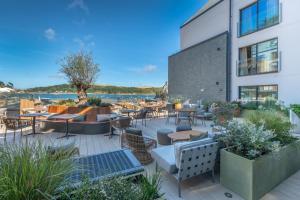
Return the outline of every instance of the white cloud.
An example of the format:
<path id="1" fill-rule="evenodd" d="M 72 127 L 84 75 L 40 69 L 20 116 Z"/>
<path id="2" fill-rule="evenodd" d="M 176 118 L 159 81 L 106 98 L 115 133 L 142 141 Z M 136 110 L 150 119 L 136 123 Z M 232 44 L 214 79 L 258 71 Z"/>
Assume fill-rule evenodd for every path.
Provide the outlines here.
<path id="1" fill-rule="evenodd" d="M 157 66 L 155 65 L 146 65 L 143 69 L 144 72 L 149 73 L 153 72 L 157 70 Z"/>
<path id="2" fill-rule="evenodd" d="M 45 30 L 44 33 L 44 37 L 48 39 L 49 40 L 54 40 L 56 35 L 56 33 L 54 29 L 50 28 L 49 28 Z"/>
<path id="3" fill-rule="evenodd" d="M 89 13 L 89 9 L 85 2 L 83 1 L 85 0 L 72 0 L 72 1 L 68 6 L 69 10 L 70 9 L 78 8 L 82 10 L 86 13 L 88 14 Z"/>
<path id="4" fill-rule="evenodd" d="M 136 73 L 145 74 L 152 73 L 156 71 L 157 70 L 157 66 L 155 65 L 150 64 L 148 65 L 147 65 L 141 68 L 136 68 L 128 69 L 131 71 Z"/>
<path id="5" fill-rule="evenodd" d="M 95 46 L 97 44 L 93 41 L 93 37 L 95 37 L 91 34 L 89 34 L 87 35 L 82 38 L 78 38 L 78 37 L 73 39 L 74 42 L 78 44 L 81 49 L 87 48 L 91 48 Z"/>

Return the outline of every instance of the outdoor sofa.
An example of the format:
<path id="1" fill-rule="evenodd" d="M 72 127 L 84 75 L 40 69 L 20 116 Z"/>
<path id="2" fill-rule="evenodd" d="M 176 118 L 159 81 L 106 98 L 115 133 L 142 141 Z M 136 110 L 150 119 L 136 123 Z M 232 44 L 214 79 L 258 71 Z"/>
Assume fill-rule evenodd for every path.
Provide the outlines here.
<path id="1" fill-rule="evenodd" d="M 218 150 L 218 143 L 211 138 L 205 138 L 205 139 L 189 142 L 176 143 L 173 145 L 166 146 L 157 148 L 152 150 L 151 154 L 156 162 L 156 169 L 159 167 L 175 177 L 178 183 L 178 194 L 181 198 L 181 182 L 190 178 L 206 173 L 211 173 L 214 182 L 214 168 L 217 154 Z"/>

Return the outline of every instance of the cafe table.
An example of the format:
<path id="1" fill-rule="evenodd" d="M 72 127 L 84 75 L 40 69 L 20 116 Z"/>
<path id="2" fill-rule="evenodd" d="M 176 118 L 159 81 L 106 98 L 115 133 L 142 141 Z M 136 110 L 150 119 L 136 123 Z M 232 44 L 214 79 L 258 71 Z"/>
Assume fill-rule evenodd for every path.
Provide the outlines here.
<path id="1" fill-rule="evenodd" d="M 77 136 L 75 135 L 69 134 L 69 121 L 76 118 L 80 117 L 80 115 L 76 114 L 63 114 L 59 115 L 55 115 L 50 117 L 52 119 L 61 120 L 65 120 L 66 124 L 66 128 L 65 135 L 57 138 L 58 139 L 67 138 Z"/>
<path id="2" fill-rule="evenodd" d="M 49 113 L 29 113 L 25 114 L 19 115 L 19 117 L 24 117 L 33 119 L 32 120 L 32 133 L 26 135 L 26 136 L 40 134 L 42 133 L 37 133 L 36 130 L 35 125 L 36 127 L 36 118 L 39 117 L 45 117 L 49 115 Z"/>

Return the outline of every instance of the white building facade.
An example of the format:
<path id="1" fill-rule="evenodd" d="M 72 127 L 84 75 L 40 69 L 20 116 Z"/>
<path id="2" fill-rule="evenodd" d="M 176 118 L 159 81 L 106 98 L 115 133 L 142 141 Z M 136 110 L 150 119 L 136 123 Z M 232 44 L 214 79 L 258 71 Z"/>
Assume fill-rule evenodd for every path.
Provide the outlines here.
<path id="1" fill-rule="evenodd" d="M 259 102 L 268 98 L 275 98 L 282 101 L 287 105 L 296 103 L 300 103 L 300 75 L 300 50 L 296 47 L 300 47 L 300 0 L 211 0 L 189 20 L 180 28 L 181 48 L 182 51 L 192 46 L 214 37 L 227 31 L 229 36 L 228 50 L 227 52 L 230 62 L 223 65 L 230 65 L 227 72 L 228 80 L 228 94 L 231 101 L 240 99 L 244 101 Z"/>
<path id="2" fill-rule="evenodd" d="M 287 104 L 300 103 L 300 94 L 298 90 L 300 87 L 300 67 L 299 60 L 300 50 L 296 48 L 300 43 L 300 0 L 232 0 L 232 71 L 231 81 L 232 85 L 231 96 L 232 100 L 239 99 L 262 100 L 267 96 L 271 96 L 283 101 Z"/>

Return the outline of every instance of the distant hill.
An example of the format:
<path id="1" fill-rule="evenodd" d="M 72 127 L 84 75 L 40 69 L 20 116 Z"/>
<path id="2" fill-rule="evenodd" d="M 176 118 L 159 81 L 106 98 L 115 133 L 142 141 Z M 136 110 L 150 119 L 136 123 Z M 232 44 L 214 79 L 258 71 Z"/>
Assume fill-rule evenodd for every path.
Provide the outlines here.
<path id="1" fill-rule="evenodd" d="M 158 87 L 126 87 L 120 86 L 100 85 L 95 85 L 90 89 L 89 88 L 88 93 L 93 93 L 114 94 L 154 94 L 158 91 L 162 89 Z M 24 92 L 37 93 L 76 93 L 76 89 L 71 87 L 67 84 L 60 84 L 62 85 L 58 85 L 43 87 L 39 87 L 31 88 L 24 90 Z"/>

